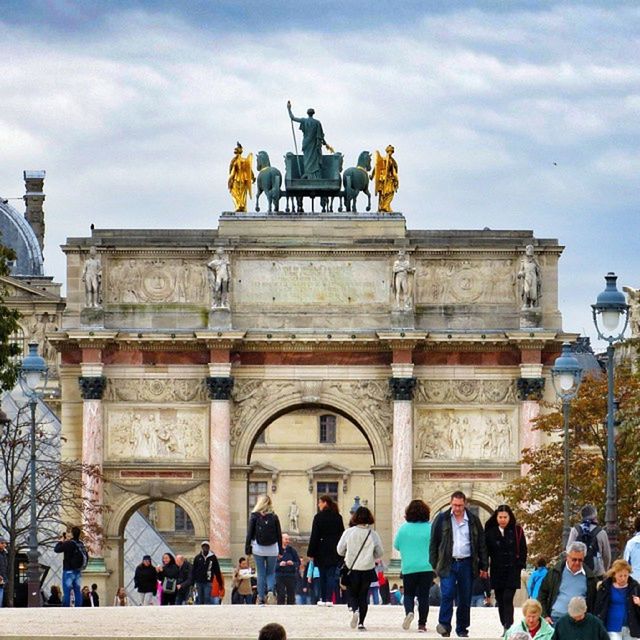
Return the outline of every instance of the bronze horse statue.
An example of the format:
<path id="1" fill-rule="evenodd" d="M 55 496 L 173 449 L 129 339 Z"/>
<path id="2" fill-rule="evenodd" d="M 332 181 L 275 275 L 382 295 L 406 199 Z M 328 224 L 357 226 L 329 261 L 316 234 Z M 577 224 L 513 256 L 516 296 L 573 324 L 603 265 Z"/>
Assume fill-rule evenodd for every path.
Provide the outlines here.
<path id="1" fill-rule="evenodd" d="M 264 192 L 266 195 L 268 203 L 268 212 L 271 214 L 272 210 L 279 211 L 279 202 L 281 195 L 282 173 L 276 168 L 271 166 L 269 157 L 266 151 L 260 151 L 257 155 L 257 171 L 258 169 L 257 184 L 256 212 L 260 212 L 259 201 L 260 195 Z"/>
<path id="2" fill-rule="evenodd" d="M 357 212 L 356 205 L 357 197 L 361 191 L 367 195 L 368 201 L 366 211 L 370 211 L 371 207 L 371 196 L 368 189 L 369 181 L 369 172 L 371 169 L 371 154 L 367 151 L 362 151 L 359 156 L 356 167 L 351 167 L 345 170 L 343 175 L 344 197 L 345 208 L 347 212 Z"/>

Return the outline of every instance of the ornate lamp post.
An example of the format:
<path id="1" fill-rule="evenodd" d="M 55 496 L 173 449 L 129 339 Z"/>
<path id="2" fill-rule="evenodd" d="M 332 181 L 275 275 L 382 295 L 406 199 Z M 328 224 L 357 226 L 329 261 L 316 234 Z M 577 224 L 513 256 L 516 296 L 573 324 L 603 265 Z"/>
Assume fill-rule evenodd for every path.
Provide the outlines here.
<path id="1" fill-rule="evenodd" d="M 614 273 L 610 272 L 605 276 L 606 287 L 597 297 L 596 303 L 592 305 L 594 323 L 599 339 L 607 341 L 607 379 L 608 385 L 607 408 L 607 477 L 606 492 L 605 521 L 613 558 L 618 556 L 618 539 L 619 529 L 617 521 L 617 457 L 615 437 L 614 363 L 615 343 L 622 340 L 628 323 L 629 307 L 626 303 L 624 294 L 618 290 L 616 285 L 617 277 Z"/>
<path id="2" fill-rule="evenodd" d="M 563 530 L 562 535 L 563 549 L 566 548 L 570 531 L 569 477 L 569 414 L 570 402 L 577 394 L 582 379 L 582 369 L 572 352 L 571 345 L 564 342 L 561 355 L 555 361 L 554 366 L 551 370 L 553 385 L 558 398 L 562 400 L 564 444 L 563 453 L 564 470 L 563 479 Z"/>
<path id="3" fill-rule="evenodd" d="M 29 343 L 29 354 L 23 359 L 20 369 L 19 381 L 21 389 L 27 398 L 31 416 L 30 433 L 30 511 L 29 544 L 27 573 L 28 595 L 28 607 L 41 607 L 39 557 L 37 535 L 36 475 L 36 412 L 39 395 L 38 389 L 44 388 L 47 380 L 48 367 L 44 359 L 37 352 L 38 343 Z"/>

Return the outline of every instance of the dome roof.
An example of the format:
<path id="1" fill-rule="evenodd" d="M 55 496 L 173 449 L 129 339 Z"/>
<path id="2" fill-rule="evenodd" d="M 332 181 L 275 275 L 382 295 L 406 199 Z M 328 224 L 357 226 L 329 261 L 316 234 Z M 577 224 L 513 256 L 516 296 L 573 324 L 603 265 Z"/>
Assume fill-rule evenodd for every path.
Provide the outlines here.
<path id="1" fill-rule="evenodd" d="M 13 249 L 17 257 L 11 269 L 11 275 L 20 276 L 43 276 L 43 256 L 35 233 L 24 217 L 10 205 L 0 199 L 0 243 Z"/>

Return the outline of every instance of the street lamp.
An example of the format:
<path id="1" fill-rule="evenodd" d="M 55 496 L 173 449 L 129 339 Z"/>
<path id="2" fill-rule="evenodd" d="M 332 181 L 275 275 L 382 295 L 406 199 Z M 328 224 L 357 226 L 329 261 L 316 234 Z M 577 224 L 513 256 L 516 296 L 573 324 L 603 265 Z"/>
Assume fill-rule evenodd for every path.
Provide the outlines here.
<path id="1" fill-rule="evenodd" d="M 30 410 L 31 421 L 30 428 L 30 517 L 28 563 L 27 569 L 28 607 L 41 607 L 39 557 L 37 534 L 36 487 L 36 412 L 40 389 L 46 385 L 48 371 L 48 367 L 44 359 L 37 354 L 38 343 L 29 343 L 29 354 L 23 360 L 20 368 L 19 383 L 23 393 L 27 397 Z"/>
<path id="2" fill-rule="evenodd" d="M 607 474 L 605 516 L 605 523 L 613 558 L 618 556 L 618 540 L 619 528 L 617 522 L 617 479 L 616 475 L 617 457 L 615 437 L 614 362 L 615 347 L 614 343 L 622 340 L 628 323 L 629 309 L 624 294 L 618 290 L 616 286 L 617 276 L 610 271 L 605 277 L 606 287 L 597 297 L 596 303 L 592 305 L 594 323 L 599 339 L 604 340 L 608 343 L 607 352 L 607 380 L 608 384 L 607 407 Z M 622 329 L 618 330 L 622 321 Z"/>
<path id="3" fill-rule="evenodd" d="M 562 399 L 564 444 L 563 453 L 564 468 L 563 487 L 563 530 L 562 535 L 563 549 L 565 549 L 568 541 L 570 529 L 569 480 L 569 416 L 570 400 L 576 396 L 582 377 L 582 369 L 572 352 L 571 345 L 567 342 L 562 345 L 561 355 L 555 361 L 554 366 L 551 370 L 553 385 L 558 398 Z"/>

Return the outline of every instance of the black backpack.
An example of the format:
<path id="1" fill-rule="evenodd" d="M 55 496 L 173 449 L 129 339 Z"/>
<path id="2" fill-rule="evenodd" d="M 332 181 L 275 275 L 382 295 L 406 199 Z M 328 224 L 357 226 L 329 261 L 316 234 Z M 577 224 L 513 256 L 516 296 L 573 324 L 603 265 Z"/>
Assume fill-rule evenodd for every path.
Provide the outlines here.
<path id="1" fill-rule="evenodd" d="M 260 545 L 268 546 L 278 542 L 278 536 L 275 517 L 276 518 L 275 514 L 271 513 L 262 514 L 257 512 L 256 516 L 255 535 L 256 542 Z"/>
<path id="2" fill-rule="evenodd" d="M 86 569 L 88 562 L 88 554 L 85 546 L 81 541 L 71 540 L 73 544 L 73 549 L 68 561 L 70 568 L 74 570 L 82 570 Z"/>
<path id="3" fill-rule="evenodd" d="M 602 526 L 597 526 L 591 530 L 587 530 L 581 525 L 576 525 L 576 530 L 578 534 L 577 541 L 583 542 L 587 546 L 587 551 L 585 556 L 584 563 L 587 567 L 593 571 L 595 570 L 595 560 L 599 553 L 599 547 L 597 537 L 602 530 Z"/>

